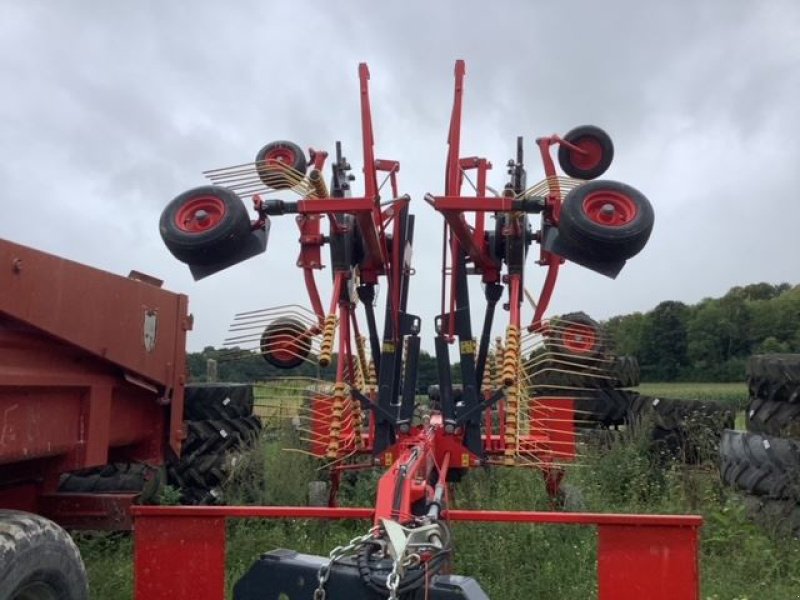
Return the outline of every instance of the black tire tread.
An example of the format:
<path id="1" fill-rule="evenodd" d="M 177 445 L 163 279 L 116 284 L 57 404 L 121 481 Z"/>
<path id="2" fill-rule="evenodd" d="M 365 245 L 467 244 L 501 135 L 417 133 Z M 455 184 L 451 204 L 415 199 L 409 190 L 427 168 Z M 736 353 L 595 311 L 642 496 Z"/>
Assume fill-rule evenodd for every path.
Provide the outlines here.
<path id="1" fill-rule="evenodd" d="M 748 386 L 751 398 L 758 398 L 766 400 L 794 403 L 800 403 L 800 354 L 767 354 L 751 356 L 748 360 L 746 371 Z"/>
<path id="2" fill-rule="evenodd" d="M 789 437 L 800 438 L 800 403 L 752 397 L 745 414 L 747 430 L 754 432 L 783 437 Z"/>
<path id="3" fill-rule="evenodd" d="M 231 457 L 246 451 L 254 445 L 258 439 L 262 427 L 260 419 L 253 414 L 239 417 L 190 421 L 185 422 L 187 436 L 180 458 L 169 462 L 167 466 L 167 477 L 169 484 L 181 490 L 181 503 L 193 505 L 203 505 L 218 504 L 223 501 L 221 487 L 228 478 L 231 470 Z"/>
<path id="4" fill-rule="evenodd" d="M 184 407 L 184 419 L 189 420 L 220 419 L 242 417 L 252 414 L 254 401 L 254 393 L 252 384 L 226 383 L 199 383 L 187 385 L 185 390 Z"/>
<path id="5" fill-rule="evenodd" d="M 0 596 L 3 600 L 16 597 L 24 586 L 34 581 L 46 581 L 58 595 L 59 600 L 88 600 L 89 594 L 87 575 L 77 547 L 68 534 L 60 527 L 51 521 L 40 516 L 20 511 L 0 510 L 0 589 Z"/>
<path id="6" fill-rule="evenodd" d="M 723 432 L 720 448 L 720 472 L 722 480 L 725 484 L 752 494 L 773 498 L 800 501 L 800 443 L 790 440 L 742 431 L 727 430 Z"/>

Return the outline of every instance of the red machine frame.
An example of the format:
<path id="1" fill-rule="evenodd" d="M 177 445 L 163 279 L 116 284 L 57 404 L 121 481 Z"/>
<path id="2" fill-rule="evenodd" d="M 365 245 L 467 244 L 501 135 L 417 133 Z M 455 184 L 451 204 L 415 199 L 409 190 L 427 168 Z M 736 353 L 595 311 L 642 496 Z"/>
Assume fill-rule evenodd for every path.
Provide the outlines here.
<path id="1" fill-rule="evenodd" d="M 453 521 L 542 524 L 566 524 L 597 527 L 598 536 L 598 600 L 674 600 L 698 600 L 700 596 L 698 552 L 701 516 L 591 514 L 587 513 L 529 512 L 451 510 L 443 514 L 444 518 Z M 135 600 L 218 600 L 225 596 L 226 520 L 244 518 L 275 519 L 373 519 L 376 510 L 369 508 L 259 507 L 159 507 L 137 506 L 132 509 L 135 519 Z"/>
<path id="2" fill-rule="evenodd" d="M 225 518 L 244 517 L 279 518 L 371 518 L 378 529 L 391 522 L 406 526 L 459 520 L 596 525 L 599 530 L 599 585 L 601 598 L 698 598 L 697 544 L 700 517 L 463 511 L 449 509 L 448 486 L 458 472 L 486 463 L 515 465 L 521 449 L 544 474 L 548 494 L 557 498 L 564 470 L 557 464 L 575 456 L 574 410 L 570 398 L 540 398 L 530 412 L 531 431 L 523 434 L 516 425 L 520 408 L 521 309 L 527 248 L 534 241 L 542 245 L 538 263 L 548 268 L 528 332 L 545 332 L 544 318 L 563 258 L 545 246 L 545 240 L 558 228 L 562 211 L 561 189 L 550 150 L 555 144 L 566 148 L 582 161 L 598 162 L 593 149 L 553 135 L 537 139 L 547 183 L 547 194 L 534 197 L 526 188 L 521 137 L 517 142 L 517 158 L 509 162 L 510 180 L 501 196 L 488 196 L 486 180 L 491 163 L 484 158 L 460 156 L 464 61 L 456 61 L 453 109 L 449 126 L 445 195 L 426 195 L 425 200 L 444 216 L 441 314 L 436 317 L 436 345 L 441 407 L 413 424 L 420 319 L 406 312 L 410 270 L 407 251 L 413 240 L 413 217 L 409 213 L 409 197 L 399 195 L 397 177 L 399 162 L 375 159 L 366 64 L 359 65 L 365 189 L 363 197 L 351 198 L 345 181 L 350 168 L 337 145 L 331 194 L 319 175 L 328 153 L 309 151 L 314 170 L 307 176 L 313 192 L 295 203 L 253 197 L 259 217 L 252 228 L 268 230 L 270 216 L 297 213 L 301 247 L 298 265 L 302 269 L 317 324 L 282 338 L 269 352 L 298 350 L 310 336 L 322 334 L 319 364 L 330 363 L 338 316 L 339 343 L 334 394 L 316 399 L 326 404 L 314 417 L 321 432 L 330 431 L 328 442 L 315 445 L 317 453 L 333 461 L 330 508 L 283 507 L 191 509 L 136 507 L 136 589 L 138 598 L 218 598 L 223 591 Z M 343 470 L 378 466 L 390 467 L 379 481 L 375 509 L 336 508 L 337 482 Z M 493 389 L 482 389 L 495 306 L 507 288 L 509 319 L 502 359 L 501 385 Z M 367 314 L 372 353 L 379 370 L 377 393 L 363 389 L 365 363 L 361 347 L 352 348 L 352 331 L 359 346 L 359 327 L 348 285 L 356 285 Z M 486 285 L 487 311 L 478 345 L 472 336 L 467 280 L 468 262 Z M 321 246 L 330 243 L 334 287 L 327 315 L 314 278 L 314 270 L 322 268 Z M 388 282 L 384 338 L 379 342 L 372 309 L 373 288 L 382 275 Z M 452 387 L 449 347 L 457 341 L 463 387 L 458 408 Z M 371 422 L 367 433 L 345 417 L 347 402 L 356 410 L 370 410 Z M 468 170 L 477 170 L 476 197 L 463 196 L 461 191 Z M 589 268 L 616 275 L 627 257 L 619 256 L 609 265 L 595 264 Z M 382 204 L 377 172 L 385 172 L 393 198 Z M 528 214 L 541 214 L 542 228 L 533 234 L 528 224 Z M 283 169 L 279 158 L 266 158 L 256 169 Z M 493 234 L 486 226 L 485 212 L 495 213 L 497 224 Z M 345 458 L 369 454 L 370 461 L 344 465 Z M 320 216 L 330 220 L 330 237 L 321 235 Z M 193 566 L 180 559 L 188 544 L 193 550 Z M 360 242 L 360 257 L 352 250 L 356 233 Z M 498 412 L 499 432 L 494 434 L 494 409 Z M 475 212 L 473 224 L 466 217 Z"/>

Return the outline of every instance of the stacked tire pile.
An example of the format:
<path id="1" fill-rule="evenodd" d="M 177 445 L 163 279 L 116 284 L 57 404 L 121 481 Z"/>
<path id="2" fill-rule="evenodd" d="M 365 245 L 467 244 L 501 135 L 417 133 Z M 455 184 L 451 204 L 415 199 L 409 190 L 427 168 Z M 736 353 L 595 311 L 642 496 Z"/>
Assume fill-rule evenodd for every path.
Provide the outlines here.
<path id="1" fill-rule="evenodd" d="M 535 395 L 574 398 L 578 426 L 583 429 L 615 428 L 626 423 L 632 401 L 638 394 L 628 389 L 640 385 L 640 372 L 637 359 L 632 356 L 617 356 L 610 352 L 600 325 L 583 312 L 575 312 L 553 319 L 550 333 L 546 336 L 543 353 L 529 359 L 530 380 Z"/>
<path id="2" fill-rule="evenodd" d="M 167 483 L 180 490 L 182 503 L 196 505 L 218 504 L 223 502 L 222 485 L 230 476 L 239 456 L 253 446 L 257 440 L 261 429 L 261 422 L 253 413 L 253 387 L 247 384 L 220 383 L 216 384 L 190 384 L 186 389 L 184 412 L 186 435 L 181 456 L 168 462 L 167 469 Z"/>
<path id="3" fill-rule="evenodd" d="M 621 426 L 628 431 L 645 430 L 653 455 L 660 459 L 676 459 L 693 464 L 714 460 L 717 455 L 722 432 L 735 424 L 735 410 L 715 402 L 657 398 L 641 395 L 631 388 L 640 385 L 640 370 L 636 357 L 613 355 L 600 325 L 583 312 L 576 312 L 553 319 L 550 334 L 545 341 L 545 352 L 537 357 L 531 357 L 533 391 L 537 395 L 573 397 L 578 427 L 590 438 L 604 445 L 616 437 Z"/>
<path id="4" fill-rule="evenodd" d="M 650 449 L 657 458 L 663 460 L 674 459 L 690 464 L 713 463 L 718 453 L 724 430 L 734 427 L 735 421 L 735 410 L 720 403 L 708 401 L 662 398 L 633 394 L 626 423 L 633 430 L 645 428 L 650 442 Z"/>
<path id="5" fill-rule="evenodd" d="M 745 502 L 754 519 L 800 538 L 800 354 L 753 355 L 748 361 L 747 376 L 750 400 L 746 415 L 746 431 L 729 430 L 724 432 L 720 449 L 720 472 L 723 483 L 744 493 Z"/>

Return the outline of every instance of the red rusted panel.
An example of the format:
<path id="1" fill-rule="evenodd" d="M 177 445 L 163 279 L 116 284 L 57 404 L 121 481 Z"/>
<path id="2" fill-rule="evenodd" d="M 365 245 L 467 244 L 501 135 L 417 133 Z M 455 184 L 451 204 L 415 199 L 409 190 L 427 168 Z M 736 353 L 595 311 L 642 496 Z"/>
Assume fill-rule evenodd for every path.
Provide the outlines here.
<path id="1" fill-rule="evenodd" d="M 135 597 L 140 600 L 217 600 L 224 598 L 225 550 L 225 516 L 211 517 L 197 516 L 177 518 L 155 516 L 137 519 L 135 524 L 134 569 Z"/>
<path id="2" fill-rule="evenodd" d="M 134 502 L 137 495 L 132 493 L 122 494 L 78 494 L 57 493 L 42 496 L 39 501 L 39 513 L 57 522 L 68 529 L 112 530 L 116 531 L 132 529 L 132 518 L 130 514 L 130 509 Z"/>
<path id="3" fill-rule="evenodd" d="M 80 388 L 68 389 L 43 389 L 39 390 L 19 389 L 6 390 L 0 386 L 0 464 L 3 464 L 48 456 L 56 456 L 71 452 L 82 438 L 82 402 L 83 392 Z"/>
<path id="4" fill-rule="evenodd" d="M 186 297 L 139 281 L 115 275 L 4 240 L 0 240 L 0 314 L 29 325 L 115 364 L 139 376 L 168 388 L 175 387 L 176 378 L 184 375 L 185 332 L 189 327 Z"/>
<path id="5" fill-rule="evenodd" d="M 651 600 L 697 600 L 699 596 L 698 527 L 674 527 L 659 525 L 635 525 L 621 526 L 599 526 L 598 568 L 599 600 L 640 600 L 644 598 Z"/>
<path id="6" fill-rule="evenodd" d="M 35 496 L 54 493 L 62 472 L 106 464 L 110 461 L 163 463 L 167 442 L 179 453 L 183 432 L 183 388 L 185 376 L 185 335 L 189 326 L 187 298 L 143 281 L 120 277 L 0 239 L 0 490 L 0 507 L 23 507 L 44 512 L 69 526 L 113 527 L 115 523 L 130 523 L 126 513 L 131 498 L 87 498 L 47 496 L 46 502 Z"/>

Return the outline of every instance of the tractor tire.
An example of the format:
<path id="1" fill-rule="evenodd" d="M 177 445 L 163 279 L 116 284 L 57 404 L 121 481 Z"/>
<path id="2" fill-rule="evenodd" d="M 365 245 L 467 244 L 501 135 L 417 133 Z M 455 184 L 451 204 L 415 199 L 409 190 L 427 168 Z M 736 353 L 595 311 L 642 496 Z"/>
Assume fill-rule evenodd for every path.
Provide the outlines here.
<path id="1" fill-rule="evenodd" d="M 782 437 L 791 437 L 800 438 L 800 402 L 789 402 L 765 399 L 758 397 L 753 397 L 750 401 L 748 408 L 745 414 L 746 420 L 746 426 L 749 431 Z"/>
<path id="2" fill-rule="evenodd" d="M 756 523 L 774 534 L 794 537 L 800 539 L 800 504 L 790 501 L 772 499 L 744 494 L 743 499 L 748 516 Z"/>
<path id="3" fill-rule="evenodd" d="M 100 467 L 82 470 L 62 475 L 59 485 L 59 492 L 70 493 L 127 493 L 134 492 L 140 494 L 139 502 L 146 504 L 154 501 L 164 485 L 164 475 L 162 469 L 142 463 L 115 463 Z"/>
<path id="4" fill-rule="evenodd" d="M 723 432 L 720 448 L 720 473 L 723 483 L 737 489 L 743 490 L 751 494 L 779 499 L 789 499 L 800 503 L 800 443 L 785 439 L 740 431 L 727 430 Z"/>
<path id="5" fill-rule="evenodd" d="M 543 360 L 536 365 L 536 371 L 529 372 L 530 384 L 533 388 L 543 394 L 556 394 L 561 395 L 568 394 L 570 389 L 581 389 L 588 390 L 595 389 L 624 388 L 637 387 L 640 382 L 640 371 L 637 359 L 632 356 L 614 356 L 609 359 L 593 361 L 595 364 L 589 365 L 576 361 Z"/>
<path id="6" fill-rule="evenodd" d="M 190 421 L 185 422 L 187 436 L 183 446 L 182 455 L 192 457 L 212 453 L 224 452 L 236 445 L 237 441 L 235 434 L 231 429 L 225 419 L 216 419 L 212 420 Z"/>
<path id="7" fill-rule="evenodd" d="M 549 325 L 550 330 L 545 339 L 545 346 L 547 350 L 557 355 L 559 360 L 573 361 L 577 359 L 595 361 L 605 353 L 605 345 L 599 323 L 583 312 L 575 312 L 552 318 Z"/>
<path id="8" fill-rule="evenodd" d="M 608 378 L 610 387 L 620 388 L 637 387 L 640 383 L 640 368 L 637 358 L 633 356 L 613 356 L 610 364 L 608 368 L 609 373 Z"/>
<path id="9" fill-rule="evenodd" d="M 579 427 L 595 428 L 599 425 L 605 427 L 614 427 L 625 424 L 629 412 L 629 408 L 638 394 L 630 391 L 610 388 L 593 390 L 590 397 L 574 397 L 575 417 Z"/>
<path id="10" fill-rule="evenodd" d="M 182 504 L 199 505 L 219 504 L 223 502 L 222 486 L 231 474 L 231 468 L 236 456 L 252 448 L 258 440 L 261 430 L 261 421 L 254 414 L 240 417 L 186 422 L 187 437 L 180 458 L 170 461 L 167 466 L 167 482 L 181 491 Z"/>
<path id="11" fill-rule="evenodd" d="M 607 170 L 613 160 L 614 148 L 610 136 L 603 130 L 595 126 L 586 125 L 575 128 L 563 136 L 564 140 L 580 148 L 587 153 L 582 154 L 571 149 L 564 145 L 559 145 L 558 156 L 559 163 L 564 173 L 573 178 L 588 180 L 597 178 Z"/>
<path id="12" fill-rule="evenodd" d="M 718 455 L 719 445 L 723 430 L 734 428 L 735 411 L 718 403 L 689 400 L 655 398 L 647 396 L 637 395 L 631 397 L 632 401 L 629 408 L 628 425 L 635 430 L 647 426 L 653 454 L 664 461 L 670 459 L 692 464 L 700 464 Z"/>
<path id="13" fill-rule="evenodd" d="M 750 356 L 747 365 L 747 381 L 751 398 L 760 398 L 766 400 L 793 403 L 800 403 L 800 354 L 767 354 Z"/>
<path id="14" fill-rule="evenodd" d="M 307 162 L 304 153 L 298 145 L 288 141 L 274 141 L 261 148 L 255 157 L 255 164 L 260 179 L 268 187 L 274 189 L 287 189 L 293 187 L 296 183 L 295 178 L 305 175 L 307 168 Z"/>
<path id="15" fill-rule="evenodd" d="M 67 533 L 59 526 L 45 518 L 20 511 L 0 510 L 0 600 L 89 600 L 89 593 L 86 572 L 77 547 Z"/>
<path id="16" fill-rule="evenodd" d="M 204 383 L 200 384 L 190 384 L 186 386 L 184 406 L 184 418 L 189 421 L 245 417 L 252 414 L 254 401 L 253 386 L 249 384 L 221 383 Z"/>
<path id="17" fill-rule="evenodd" d="M 235 192 L 220 186 L 204 186 L 185 191 L 170 202 L 160 216 L 159 230 L 163 241 L 175 258 L 184 263 L 199 265 L 208 265 L 229 257 L 238 250 L 251 231 L 251 223 L 246 209 L 242 201 Z"/>
<path id="18" fill-rule="evenodd" d="M 572 190 L 567 194 L 561 207 L 558 229 L 562 244 L 574 248 L 576 253 L 600 261 L 616 261 L 627 260 L 640 252 L 648 242 L 654 223 L 654 212 L 651 204 L 641 192 L 623 183 L 597 180 L 585 184 Z"/>

